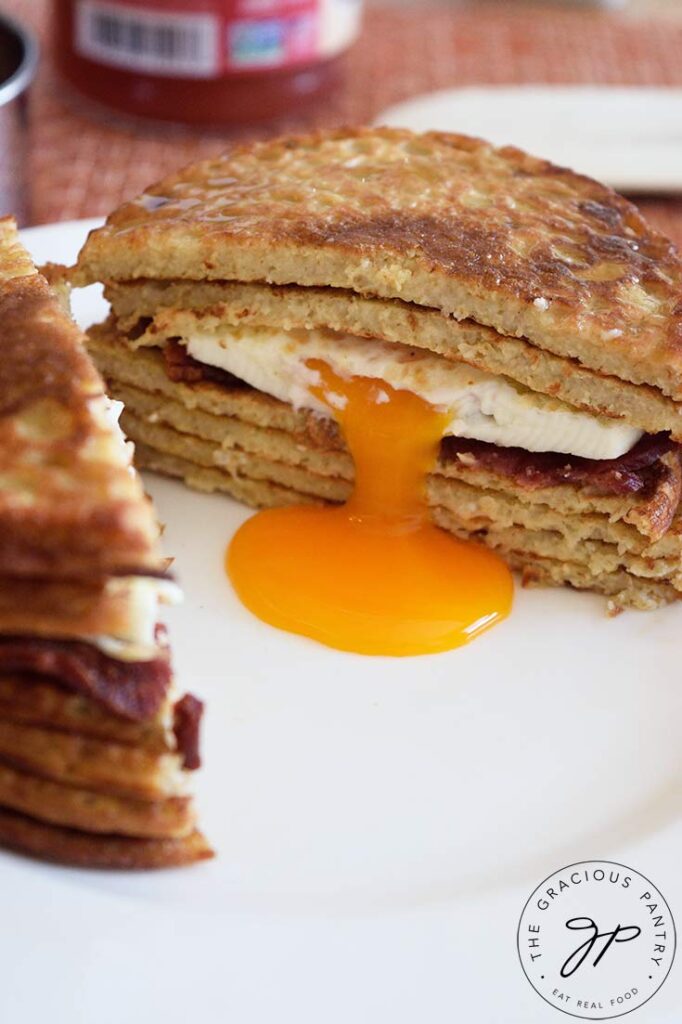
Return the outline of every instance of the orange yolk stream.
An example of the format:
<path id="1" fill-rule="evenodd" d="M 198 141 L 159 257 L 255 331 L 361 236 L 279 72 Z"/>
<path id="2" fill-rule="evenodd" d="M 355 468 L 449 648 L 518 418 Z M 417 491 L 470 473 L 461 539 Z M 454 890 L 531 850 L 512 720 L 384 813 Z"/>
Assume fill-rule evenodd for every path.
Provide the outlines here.
<path id="1" fill-rule="evenodd" d="M 319 373 L 321 384 L 309 389 L 327 404 L 340 426 L 355 463 L 355 489 L 346 505 L 333 507 L 302 506 L 264 510 L 247 520 L 235 535 L 227 552 L 226 567 L 241 602 L 263 621 L 282 629 L 311 637 L 333 648 L 374 655 L 411 655 L 443 651 L 464 644 L 509 614 L 514 588 L 510 572 L 500 557 L 476 543 L 457 539 L 431 523 L 425 495 L 427 475 L 433 466 L 448 418 L 412 392 L 395 390 L 380 380 L 361 377 L 341 378 L 319 359 L 306 364 Z"/>

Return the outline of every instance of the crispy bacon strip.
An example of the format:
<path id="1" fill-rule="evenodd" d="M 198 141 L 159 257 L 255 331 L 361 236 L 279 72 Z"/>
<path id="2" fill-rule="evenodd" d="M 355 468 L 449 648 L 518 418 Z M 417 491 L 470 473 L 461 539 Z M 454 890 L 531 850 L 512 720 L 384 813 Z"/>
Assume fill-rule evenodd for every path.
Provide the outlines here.
<path id="1" fill-rule="evenodd" d="M 237 387 L 244 388 L 249 387 L 226 371 L 220 368 L 200 363 L 187 353 L 186 347 L 172 338 L 162 349 L 165 368 L 168 378 L 175 382 L 195 383 L 206 380 L 222 384 L 231 388 Z"/>
<path id="2" fill-rule="evenodd" d="M 152 718 L 157 714 L 167 695 L 171 681 L 171 671 L 168 655 L 163 649 L 155 660 L 141 662 L 122 661 L 109 657 L 91 645 L 78 641 L 55 640 L 16 636 L 0 636 L 0 672 L 30 672 L 51 677 L 64 685 L 98 702 L 114 713 L 134 721 L 141 721 Z"/>
<path id="3" fill-rule="evenodd" d="M 174 730 L 178 751 L 183 755 L 183 766 L 189 770 L 195 770 L 201 766 L 200 750 L 200 725 L 204 707 L 203 702 L 192 695 L 187 694 L 174 705 Z"/>
<path id="4" fill-rule="evenodd" d="M 450 437 L 443 439 L 440 459 L 446 463 L 460 456 L 473 458 L 477 464 L 496 473 L 510 477 L 523 486 L 535 488 L 567 483 L 588 487 L 592 492 L 610 495 L 622 495 L 644 491 L 658 481 L 661 467 L 656 465 L 662 456 L 679 447 L 666 433 L 643 436 L 632 450 L 619 458 L 610 460 L 594 460 L 554 453 L 532 453 L 519 448 L 506 448 L 479 441 Z"/>

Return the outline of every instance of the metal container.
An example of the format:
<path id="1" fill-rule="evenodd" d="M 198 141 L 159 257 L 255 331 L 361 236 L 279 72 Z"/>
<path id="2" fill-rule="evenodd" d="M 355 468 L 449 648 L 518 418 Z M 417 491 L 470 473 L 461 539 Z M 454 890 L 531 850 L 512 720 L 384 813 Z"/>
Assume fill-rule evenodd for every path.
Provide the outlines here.
<path id="1" fill-rule="evenodd" d="M 2 14 L 0 20 L 0 217 L 12 213 L 20 224 L 27 222 L 29 214 L 29 203 L 27 163 L 27 91 L 35 75 L 39 57 L 39 48 L 35 39 L 25 28 Z"/>

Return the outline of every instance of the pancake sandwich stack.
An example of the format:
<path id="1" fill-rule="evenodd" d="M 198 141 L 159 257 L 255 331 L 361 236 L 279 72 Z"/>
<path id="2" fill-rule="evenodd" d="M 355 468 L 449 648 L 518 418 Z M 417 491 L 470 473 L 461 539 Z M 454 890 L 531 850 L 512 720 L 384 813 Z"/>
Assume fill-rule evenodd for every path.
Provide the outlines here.
<path id="1" fill-rule="evenodd" d="M 606 594 L 611 610 L 655 607 L 678 599 L 682 592 L 680 518 L 682 414 L 682 271 L 673 244 L 647 226 L 634 206 L 598 183 L 510 148 L 499 149 L 466 136 L 359 128 L 238 146 L 222 157 L 188 167 L 122 206 L 87 240 L 71 279 L 77 286 L 103 281 L 112 315 L 90 331 L 89 348 L 114 397 L 126 403 L 122 424 L 136 444 L 138 465 L 174 476 L 204 491 L 222 491 L 254 506 L 344 501 L 352 491 L 354 466 L 330 411 L 310 396 L 310 361 L 323 360 L 338 374 L 376 377 L 421 395 L 452 416 L 427 486 L 433 520 L 459 536 L 477 538 L 503 555 L 528 584 L 569 585 Z"/>
<path id="2" fill-rule="evenodd" d="M 117 410 L 104 393 L 102 382 L 83 347 L 81 334 L 17 240 L 14 221 L 0 220 L 0 717 L 0 844 L 37 856 L 79 866 L 145 868 L 186 864 L 212 855 L 197 826 L 187 773 L 199 764 L 198 734 L 201 705 L 194 697 L 175 694 L 166 638 L 158 624 L 158 604 L 176 593 L 158 549 L 159 529 L 116 418 Z"/>

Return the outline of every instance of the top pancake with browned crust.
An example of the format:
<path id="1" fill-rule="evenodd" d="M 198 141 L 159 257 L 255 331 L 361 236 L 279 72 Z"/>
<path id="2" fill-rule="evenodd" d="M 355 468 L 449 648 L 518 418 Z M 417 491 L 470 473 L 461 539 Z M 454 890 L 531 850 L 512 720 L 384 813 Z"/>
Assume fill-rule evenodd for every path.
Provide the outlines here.
<path id="1" fill-rule="evenodd" d="M 158 527 L 138 477 L 132 472 L 121 436 L 114 428 L 101 381 L 82 345 L 82 336 L 17 241 L 14 221 L 0 218 L 0 577 L 98 577 L 111 573 L 159 571 L 163 568 L 157 549 Z"/>
<path id="2" fill-rule="evenodd" d="M 468 317 L 594 369 L 636 383 L 650 383 L 675 398 L 682 398 L 682 266 L 672 243 L 648 227 L 633 204 L 594 181 L 509 147 L 499 150 L 480 140 L 454 135 L 368 128 L 338 130 L 237 146 L 222 157 L 193 165 L 159 183 L 112 214 L 105 227 L 91 234 L 79 258 L 75 283 L 138 279 L 222 279 L 336 287 L 436 308 L 458 319 Z"/>

